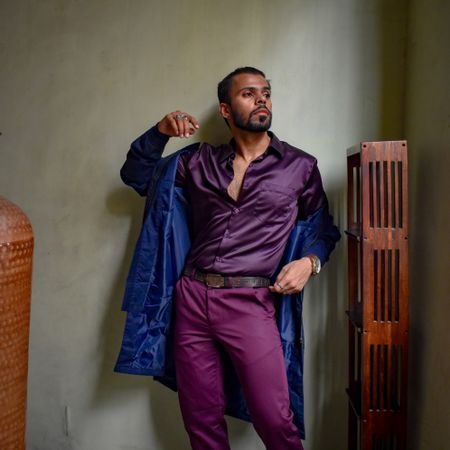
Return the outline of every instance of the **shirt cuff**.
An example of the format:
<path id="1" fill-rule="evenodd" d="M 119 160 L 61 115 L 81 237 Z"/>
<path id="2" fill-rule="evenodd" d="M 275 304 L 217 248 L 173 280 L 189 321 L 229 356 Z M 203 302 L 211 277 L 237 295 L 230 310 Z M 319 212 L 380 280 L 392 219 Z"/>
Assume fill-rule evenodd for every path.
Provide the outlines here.
<path id="1" fill-rule="evenodd" d="M 317 257 L 320 261 L 322 266 L 324 265 L 327 260 L 327 249 L 324 243 L 319 241 L 317 241 L 317 242 L 303 250 L 302 255 L 300 256 L 304 257 L 309 254 L 311 254 Z"/>

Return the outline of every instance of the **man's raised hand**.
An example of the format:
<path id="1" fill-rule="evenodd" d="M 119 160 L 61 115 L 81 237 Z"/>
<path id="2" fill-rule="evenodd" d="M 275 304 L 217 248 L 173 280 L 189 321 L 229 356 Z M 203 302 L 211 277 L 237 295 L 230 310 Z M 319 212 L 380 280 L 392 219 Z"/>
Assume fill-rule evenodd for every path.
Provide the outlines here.
<path id="1" fill-rule="evenodd" d="M 199 124 L 196 118 L 188 113 L 177 110 L 166 115 L 158 124 L 158 130 L 162 133 L 167 135 L 173 137 L 187 138 L 193 135 L 199 127 Z"/>

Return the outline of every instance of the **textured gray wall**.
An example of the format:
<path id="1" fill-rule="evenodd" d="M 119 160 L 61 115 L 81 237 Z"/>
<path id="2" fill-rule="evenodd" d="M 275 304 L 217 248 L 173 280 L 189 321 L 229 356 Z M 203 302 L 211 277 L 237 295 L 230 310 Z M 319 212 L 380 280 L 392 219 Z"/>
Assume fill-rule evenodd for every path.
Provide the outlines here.
<path id="1" fill-rule="evenodd" d="M 1 106 L 0 117 L 0 192 L 17 203 L 31 216 L 36 238 L 30 349 L 28 420 L 28 450 L 182 450 L 188 448 L 175 395 L 147 378 L 112 374 L 125 320 L 120 308 L 124 282 L 141 219 L 143 200 L 122 184 L 117 175 L 131 140 L 169 111 L 178 107 L 196 114 L 202 124 L 199 139 L 217 142 L 228 138 L 226 127 L 216 114 L 216 81 L 238 65 L 260 66 L 273 81 L 274 131 L 282 138 L 318 157 L 333 212 L 342 229 L 345 225 L 346 148 L 363 140 L 402 138 L 404 87 L 405 1 L 371 0 L 227 0 L 158 1 L 90 0 L 3 0 L 0 5 Z M 325 271 L 312 282 L 306 295 L 306 416 L 308 437 L 307 450 L 344 450 L 346 446 L 346 305 L 345 245 L 343 240 Z M 230 433 L 234 450 L 263 449 L 250 425 L 230 419 Z M 187 143 L 173 140 L 167 151 Z"/>

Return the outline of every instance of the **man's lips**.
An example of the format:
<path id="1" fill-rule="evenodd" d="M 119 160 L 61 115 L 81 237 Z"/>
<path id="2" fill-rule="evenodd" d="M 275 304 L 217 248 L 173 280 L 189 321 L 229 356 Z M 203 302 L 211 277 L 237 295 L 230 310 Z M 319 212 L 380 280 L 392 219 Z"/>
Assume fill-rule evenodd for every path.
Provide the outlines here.
<path id="1" fill-rule="evenodd" d="M 270 111 L 264 108 L 265 109 L 260 109 L 252 113 L 252 115 L 270 115 Z"/>

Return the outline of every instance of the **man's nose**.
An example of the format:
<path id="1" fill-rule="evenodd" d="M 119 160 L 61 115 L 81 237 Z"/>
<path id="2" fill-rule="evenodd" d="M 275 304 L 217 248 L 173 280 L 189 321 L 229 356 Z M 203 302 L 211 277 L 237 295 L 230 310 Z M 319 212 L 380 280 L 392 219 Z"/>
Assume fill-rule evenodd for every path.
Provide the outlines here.
<path id="1" fill-rule="evenodd" d="M 266 104 L 267 100 L 267 99 L 264 94 L 261 93 L 257 95 L 256 100 L 257 104 Z"/>

